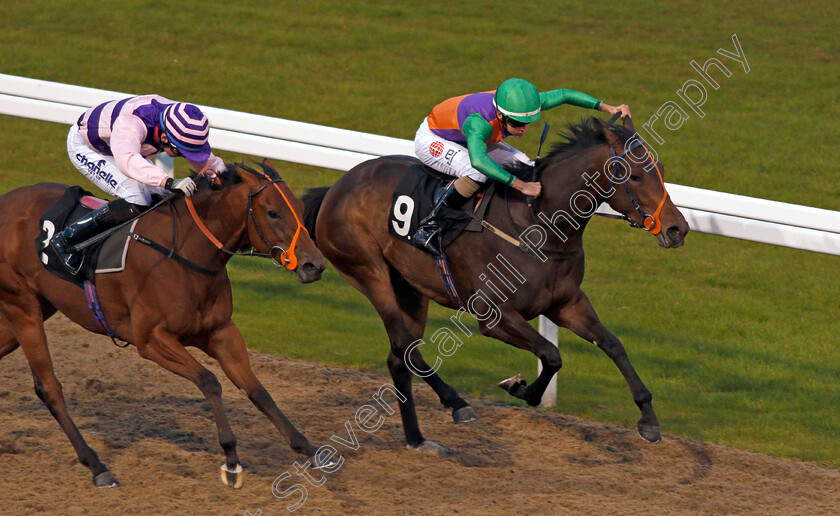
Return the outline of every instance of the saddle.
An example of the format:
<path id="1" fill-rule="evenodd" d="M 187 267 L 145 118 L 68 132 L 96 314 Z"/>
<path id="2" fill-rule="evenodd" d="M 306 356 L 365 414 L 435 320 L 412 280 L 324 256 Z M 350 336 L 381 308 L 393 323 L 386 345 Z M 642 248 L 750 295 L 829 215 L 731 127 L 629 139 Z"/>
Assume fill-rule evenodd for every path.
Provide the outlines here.
<path id="1" fill-rule="evenodd" d="M 78 252 L 83 253 L 82 268 L 76 276 L 71 276 L 48 244 L 53 235 L 61 231 L 68 225 L 74 222 L 87 213 L 104 205 L 107 201 L 97 198 L 79 186 L 74 186 L 68 188 L 60 199 L 45 212 L 40 221 L 41 232 L 35 240 L 36 249 L 39 259 L 47 270 L 61 278 L 81 286 L 87 281 L 93 282 L 96 274 L 120 272 L 124 270 L 129 238 L 129 233 L 133 231 L 136 220 L 129 226 L 119 229 L 102 241 L 96 243 Z"/>
<path id="2" fill-rule="evenodd" d="M 404 172 L 394 191 L 388 222 L 389 232 L 397 238 L 427 252 L 424 246 L 415 244 L 412 239 L 421 221 L 430 213 L 435 203 L 435 193 L 453 180 L 452 176 L 443 174 L 422 163 L 419 159 L 408 156 L 391 156 L 412 164 Z M 449 245 L 464 231 L 479 232 L 484 230 L 481 223 L 495 191 L 495 182 L 489 181 L 483 185 L 472 201 L 467 203 L 463 209 L 453 209 L 446 206 L 441 207 L 439 213 L 442 229 L 440 237 L 442 249 Z"/>

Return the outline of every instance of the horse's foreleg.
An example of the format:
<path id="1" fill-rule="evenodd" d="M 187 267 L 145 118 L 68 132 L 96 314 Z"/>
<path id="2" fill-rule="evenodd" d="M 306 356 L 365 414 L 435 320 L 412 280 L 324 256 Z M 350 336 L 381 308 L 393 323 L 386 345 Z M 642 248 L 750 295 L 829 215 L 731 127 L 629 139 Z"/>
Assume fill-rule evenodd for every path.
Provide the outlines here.
<path id="1" fill-rule="evenodd" d="M 541 361 L 542 370 L 537 379 L 530 385 L 519 375 L 502 382 L 498 385 L 514 396 L 524 400 L 531 406 L 536 406 L 540 404 L 543 395 L 551 379 L 562 366 L 561 358 L 558 348 L 545 338 L 537 331 L 521 316 L 516 312 L 505 311 L 497 323 L 492 328 L 482 323 L 480 328 L 483 335 L 501 340 L 516 347 L 530 351 Z"/>
<path id="2" fill-rule="evenodd" d="M 411 344 L 414 340 L 406 322 L 413 318 L 401 308 L 385 264 L 381 262 L 381 267 L 360 267 L 351 274 L 347 272 L 347 263 L 342 271 L 344 275 L 355 279 L 357 288 L 368 297 L 382 320 L 390 341 L 390 351 L 388 365 L 395 386 L 402 396 L 398 399 L 407 447 L 411 449 L 440 453 L 444 452 L 442 447 L 424 438 L 420 430 L 412 390 L 412 375 L 404 361 Z M 416 347 L 410 353 L 411 365 L 422 371 L 430 370 Z M 436 381 L 425 378 L 433 389 L 443 383 L 435 373 Z M 414 317 L 415 323 L 409 323 L 418 327 L 421 320 L 425 326 L 425 316 Z"/>
<path id="3" fill-rule="evenodd" d="M 409 338 L 401 334 L 398 327 L 402 324 L 392 319 L 383 318 L 390 341 L 391 347 L 387 362 L 396 389 L 403 396 L 398 400 L 407 448 L 417 450 L 440 454 L 444 452 L 443 447 L 424 438 L 420 430 L 412 390 L 412 373 L 405 363 L 406 353 L 409 349 Z M 412 365 L 422 371 L 431 370 L 415 347 L 408 355 Z M 436 374 L 432 373 L 438 381 L 429 381 L 430 377 L 423 377 L 432 387 L 446 385 Z"/>
<path id="4" fill-rule="evenodd" d="M 191 381 L 197 386 L 209 403 L 217 426 L 220 444 L 226 456 L 226 462 L 222 469 L 222 479 L 228 486 L 239 489 L 242 485 L 241 467 L 236 450 L 236 440 L 225 413 L 221 397 L 222 391 L 221 385 L 215 375 L 195 360 L 178 340 L 169 332 L 159 326 L 153 329 L 149 341 L 137 344 L 138 353 L 144 358 L 153 361 L 166 369 Z"/>
<path id="5" fill-rule="evenodd" d="M 425 330 L 428 312 L 429 299 L 421 294 L 405 281 L 392 281 L 396 300 L 403 317 L 404 324 L 410 336 L 408 340 L 412 343 L 422 338 Z M 478 417 L 474 410 L 458 393 L 455 389 L 448 384 L 436 373 L 421 376 L 438 396 L 442 405 L 452 410 L 452 415 L 454 423 L 465 423 L 477 420 Z M 396 388 L 397 377 L 404 374 L 409 374 L 408 386 L 410 386 L 410 373 L 406 365 L 402 363 L 404 355 L 398 357 L 391 352 L 387 361 L 395 381 Z M 430 371 L 429 367 L 416 345 L 412 350 L 410 355 L 411 365 L 417 367 L 416 371 Z M 395 362 L 395 358 L 399 358 L 399 363 Z"/>
<path id="6" fill-rule="evenodd" d="M 318 448 L 310 443 L 295 427 L 291 422 L 279 409 L 270 395 L 258 379 L 251 368 L 245 343 L 237 327 L 233 323 L 215 332 L 209 340 L 205 351 L 218 362 L 228 377 L 249 399 L 277 428 L 294 451 L 312 457 Z"/>
<path id="7" fill-rule="evenodd" d="M 641 380 L 631 363 L 622 344 L 601 322 L 586 295 L 581 291 L 575 302 L 561 306 L 552 307 L 546 314 L 554 323 L 567 328 L 582 338 L 596 345 L 606 353 L 614 362 L 624 377 L 632 393 L 634 401 L 641 411 L 642 416 L 637 425 L 640 436 L 650 442 L 659 442 L 661 438 L 658 421 L 652 406 L 652 396 Z"/>

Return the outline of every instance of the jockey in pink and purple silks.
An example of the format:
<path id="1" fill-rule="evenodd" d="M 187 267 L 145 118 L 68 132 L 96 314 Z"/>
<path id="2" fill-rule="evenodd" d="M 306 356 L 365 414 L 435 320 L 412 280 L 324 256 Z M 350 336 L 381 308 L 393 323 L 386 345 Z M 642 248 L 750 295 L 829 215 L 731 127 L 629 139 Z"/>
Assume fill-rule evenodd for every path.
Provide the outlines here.
<path id="1" fill-rule="evenodd" d="M 51 238 L 50 245 L 72 274 L 78 273 L 82 258 L 68 251 L 71 247 L 136 216 L 151 203 L 151 195 L 169 191 L 180 192 L 189 198 L 197 188 L 192 178 L 173 179 L 148 160 L 157 153 L 165 152 L 172 157 L 183 156 L 195 170 L 204 170 L 209 179 L 215 179 L 215 173 L 226 170 L 223 161 L 212 153 L 208 142 L 209 122 L 199 108 L 191 104 L 175 102 L 156 95 L 144 95 L 104 103 L 86 111 L 70 129 L 67 140 L 67 150 L 72 163 L 84 175 L 103 191 L 119 198 L 88 214 Z"/>
<path id="2" fill-rule="evenodd" d="M 441 230 L 437 215 L 441 206 L 457 208 L 464 204 L 488 178 L 501 182 L 527 195 L 537 197 L 541 191 L 540 182 L 526 182 L 511 175 L 502 166 L 518 161 L 533 165 L 532 161 L 522 152 L 502 141 L 509 136 L 522 137 L 530 124 L 537 120 L 541 112 L 565 104 L 603 111 L 612 114 L 620 113 L 622 118 L 629 115 L 628 105 L 612 106 L 587 94 L 572 90 L 560 89 L 540 93 L 534 85 L 527 81 L 515 78 L 504 81 L 497 90 L 477 93 L 451 98 L 435 106 L 417 131 L 414 142 L 416 155 L 427 165 L 442 173 L 458 177 L 448 185 L 430 213 L 421 223 L 412 240 L 423 245 L 436 255 L 440 254 L 435 238 Z"/>

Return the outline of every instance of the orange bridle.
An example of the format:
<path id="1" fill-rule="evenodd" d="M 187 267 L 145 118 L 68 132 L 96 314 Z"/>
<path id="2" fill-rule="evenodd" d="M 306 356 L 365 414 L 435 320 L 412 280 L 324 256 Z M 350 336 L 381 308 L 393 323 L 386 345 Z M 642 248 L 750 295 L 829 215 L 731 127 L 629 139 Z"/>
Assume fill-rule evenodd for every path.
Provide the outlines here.
<path id="1" fill-rule="evenodd" d="M 610 179 L 609 191 L 615 183 L 621 172 L 621 167 L 620 163 L 629 152 L 636 147 L 641 146 L 647 154 L 656 171 L 663 190 L 663 194 L 653 215 L 646 214 L 636 200 L 625 180 L 620 182 L 627 193 L 630 200 L 642 218 L 642 223 L 641 227 L 655 235 L 660 234 L 662 226 L 660 216 L 668 195 L 661 172 L 655 160 L 650 152 L 642 142 L 637 139 L 629 146 L 625 148 L 624 152 L 620 155 L 616 155 L 612 147 L 610 149 L 612 165 L 615 169 L 613 174 Z M 635 225 L 631 220 L 631 224 Z"/>
<path id="2" fill-rule="evenodd" d="M 268 253 L 261 253 L 252 251 L 248 253 L 236 253 L 229 250 L 213 235 L 199 217 L 190 198 L 185 198 L 188 209 L 196 225 L 205 236 L 221 251 L 232 256 L 237 254 L 251 256 L 266 257 L 289 270 L 293 270 L 297 267 L 298 259 L 294 252 L 301 232 L 306 230 L 288 198 L 277 183 L 283 182 L 282 178 L 273 180 L 266 174 L 258 171 L 252 171 L 260 175 L 269 182 L 263 185 L 255 191 L 249 189 L 248 198 L 248 219 L 263 242 L 269 249 Z M 256 222 L 251 199 L 268 187 L 273 185 L 277 189 L 294 217 L 297 227 L 288 249 L 270 243 L 261 232 Z M 272 254 L 273 249 L 280 249 L 282 263 L 275 260 Z M 208 169 L 200 171 L 199 176 L 203 175 Z"/>

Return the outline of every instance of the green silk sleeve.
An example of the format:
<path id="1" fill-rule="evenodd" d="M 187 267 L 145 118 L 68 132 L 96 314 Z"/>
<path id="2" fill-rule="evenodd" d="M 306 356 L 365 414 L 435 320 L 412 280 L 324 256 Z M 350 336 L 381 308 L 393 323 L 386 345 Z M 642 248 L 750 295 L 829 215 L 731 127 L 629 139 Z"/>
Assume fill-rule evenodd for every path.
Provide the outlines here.
<path id="1" fill-rule="evenodd" d="M 493 130 L 491 125 L 478 114 L 474 113 L 465 120 L 462 129 L 466 137 L 471 166 L 489 178 L 503 183 L 509 185 L 516 179 L 513 176 L 490 158 L 487 153 L 487 140 L 492 136 Z"/>
<path id="2" fill-rule="evenodd" d="M 558 89 L 545 92 L 539 94 L 541 102 L 541 109 L 545 110 L 554 108 L 563 104 L 568 104 L 582 108 L 595 109 L 599 109 L 603 102 L 585 93 L 573 90 L 563 89 Z"/>

